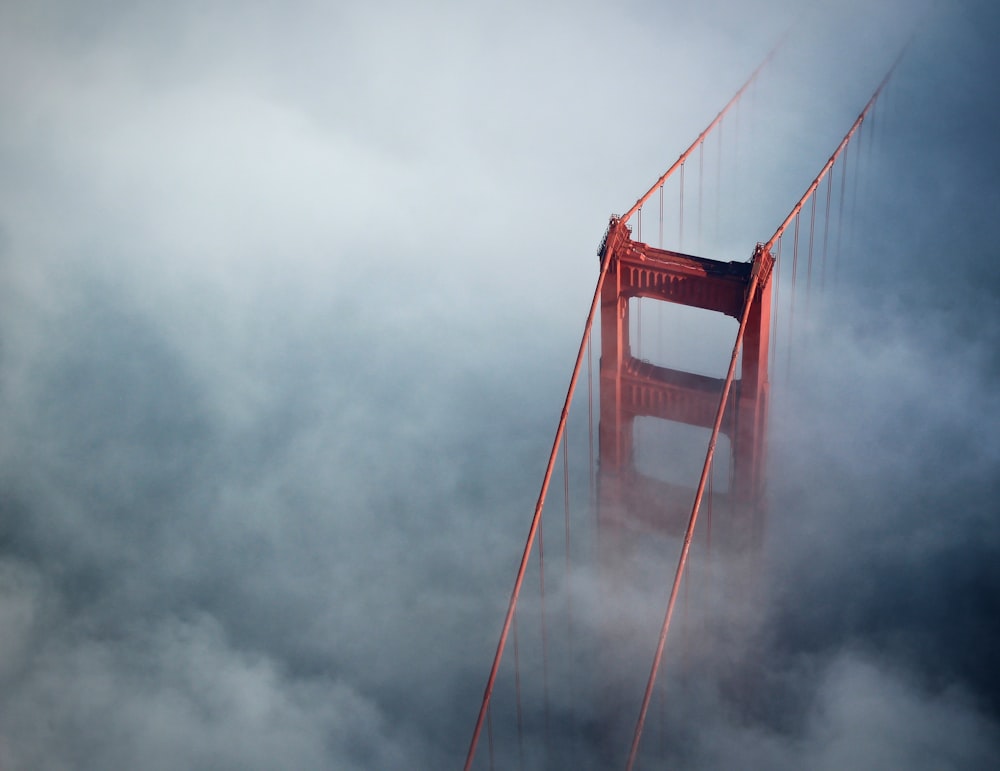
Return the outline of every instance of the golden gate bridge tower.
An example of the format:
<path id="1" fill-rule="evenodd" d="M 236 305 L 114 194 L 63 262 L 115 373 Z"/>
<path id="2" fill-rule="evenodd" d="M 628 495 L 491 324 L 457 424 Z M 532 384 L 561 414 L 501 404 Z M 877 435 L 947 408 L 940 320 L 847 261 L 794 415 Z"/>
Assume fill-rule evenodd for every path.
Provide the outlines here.
<path id="1" fill-rule="evenodd" d="M 729 517 L 724 540 L 730 553 L 754 552 L 760 545 L 766 508 L 767 437 L 778 308 L 787 309 L 789 328 L 785 337 L 790 361 L 796 289 L 804 273 L 807 302 L 816 262 L 822 272 L 830 249 L 832 212 L 836 211 L 836 248 L 838 252 L 847 191 L 848 146 L 871 112 L 902 56 L 901 52 L 825 164 L 770 238 L 755 245 L 748 261 L 724 261 L 662 248 L 664 186 L 676 172 L 680 182 L 680 225 L 683 229 L 684 167 L 696 152 L 701 170 L 706 141 L 776 53 L 776 47 L 691 145 L 623 216 L 612 216 L 598 251 L 600 268 L 589 311 L 464 764 L 466 771 L 472 768 L 481 736 L 488 736 L 488 769 L 508 766 L 495 760 L 495 746 L 516 737 L 518 768 L 525 768 L 527 722 L 541 720 L 544 750 L 532 767 L 564 767 L 565 758 L 548 755 L 549 720 L 565 725 L 574 721 L 572 700 L 554 698 L 550 684 L 560 666 L 570 677 L 581 668 L 601 668 L 592 658 L 579 667 L 571 661 L 582 624 L 573 613 L 572 593 L 563 586 L 562 640 L 570 649 L 556 658 L 549 653 L 555 641 L 551 595 L 547 604 L 544 547 L 543 514 L 559 456 L 563 461 L 564 538 L 562 547 L 564 585 L 571 573 L 570 496 L 567 426 L 574 394 L 583 370 L 592 379 L 591 335 L 596 321 L 600 328 L 597 454 L 594 458 L 592 382 L 588 382 L 591 496 L 596 515 L 599 562 L 613 573 L 627 550 L 605 548 L 623 534 L 655 532 L 680 541 L 680 548 L 629 746 L 620 750 L 626 771 L 634 769 L 706 490 L 711 518 L 713 465 L 720 436 L 728 439 L 729 485 L 718 497 Z M 693 308 L 734 319 L 739 323 L 725 376 L 715 377 L 647 360 L 632 340 L 633 301 Z M 697 482 L 690 486 L 648 475 L 637 462 L 637 421 L 688 425 L 710 432 Z M 494 730 L 494 695 L 508 642 L 514 648 L 501 709 L 515 715 L 516 732 Z M 659 194 L 660 245 L 652 246 L 641 239 L 643 207 Z M 541 651 L 532 659 L 540 671 L 533 677 L 525 677 L 525 627 L 535 627 Z M 529 570 L 538 581 L 538 599 L 526 614 L 518 608 Z M 794 233 L 782 259 L 782 241 L 789 228 Z M 781 284 L 790 281 L 782 305 L 778 301 Z M 528 695 L 529 684 L 538 686 L 540 694 Z"/>
<path id="2" fill-rule="evenodd" d="M 629 227 L 613 217 L 601 250 L 601 259 L 607 262 L 601 297 L 599 464 L 599 509 L 602 526 L 616 526 L 622 517 L 650 527 L 681 531 L 689 510 L 690 492 L 643 474 L 634 464 L 634 422 L 640 416 L 712 429 L 725 384 L 724 380 L 652 364 L 634 356 L 630 343 L 630 299 L 644 298 L 698 308 L 740 319 L 747 308 L 739 379 L 732 381 L 733 394 L 722 416 L 719 432 L 730 438 L 732 482 L 728 495 L 732 506 L 749 518 L 749 535 L 759 534 L 759 519 L 763 512 L 766 425 L 769 389 L 768 378 L 769 335 L 771 320 L 771 275 L 774 259 L 765 249 L 758 249 L 749 262 L 724 262 L 661 249 L 631 239 Z"/>

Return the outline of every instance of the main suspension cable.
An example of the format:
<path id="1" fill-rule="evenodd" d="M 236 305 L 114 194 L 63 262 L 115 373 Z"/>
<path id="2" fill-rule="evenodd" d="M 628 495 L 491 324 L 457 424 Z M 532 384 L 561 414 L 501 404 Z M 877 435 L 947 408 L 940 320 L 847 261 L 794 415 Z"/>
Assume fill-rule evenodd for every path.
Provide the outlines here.
<path id="1" fill-rule="evenodd" d="M 753 72 L 747 80 L 704 130 L 700 133 L 693 143 L 679 156 L 677 160 L 621 218 L 621 223 L 627 223 L 630 219 L 683 163 L 711 131 L 716 128 L 730 109 L 738 102 L 749 87 L 757 78 L 763 69 L 772 59 L 783 44 L 788 35 L 786 31 Z"/>
<path id="2" fill-rule="evenodd" d="M 818 186 L 847 146 L 873 108 L 880 94 L 889 81 L 909 45 L 909 40 L 899 54 L 880 83 L 835 150 L 801 198 L 764 246 L 765 250 L 770 252 L 776 241 L 800 211 L 805 203 L 812 197 Z"/>

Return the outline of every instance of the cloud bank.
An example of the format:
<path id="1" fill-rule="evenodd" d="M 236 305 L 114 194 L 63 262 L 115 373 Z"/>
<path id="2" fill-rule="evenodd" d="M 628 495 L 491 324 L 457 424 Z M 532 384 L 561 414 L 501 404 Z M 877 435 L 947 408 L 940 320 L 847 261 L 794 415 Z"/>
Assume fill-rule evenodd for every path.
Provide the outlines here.
<path id="1" fill-rule="evenodd" d="M 469 736 L 593 277 L 595 248 L 609 212 L 626 208 L 707 122 L 772 43 L 796 4 L 602 4 L 490 5 L 156 4 L 42 4 L 0 12 L 0 480 L 0 768 L 444 768 L 458 766 Z M 995 251 L 996 11 L 968 1 L 942 11 L 922 30 L 888 98 L 891 136 L 874 156 L 857 260 L 845 264 L 838 292 L 821 304 L 796 359 L 797 379 L 777 408 L 764 588 L 752 619 L 720 601 L 720 613 L 746 634 L 707 645 L 685 709 L 668 705 L 664 754 L 681 767 L 988 767 L 997 754 L 1000 681 L 989 656 L 997 633 L 996 400 L 998 309 Z M 759 145 L 767 175 L 748 249 L 785 213 L 876 82 L 914 13 L 899 3 L 879 3 L 876 22 L 860 32 L 837 8 L 810 8 L 774 83 L 784 98 L 764 111 Z M 575 719 L 552 737 L 552 755 L 601 768 L 621 753 Z M 662 607 L 655 564 L 616 611 L 655 623 Z"/>

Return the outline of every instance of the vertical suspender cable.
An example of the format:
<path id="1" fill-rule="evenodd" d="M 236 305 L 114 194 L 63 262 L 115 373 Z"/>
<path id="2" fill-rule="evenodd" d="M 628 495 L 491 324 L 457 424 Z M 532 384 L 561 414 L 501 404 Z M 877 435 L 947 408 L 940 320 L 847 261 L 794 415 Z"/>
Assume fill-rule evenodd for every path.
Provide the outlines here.
<path id="1" fill-rule="evenodd" d="M 789 373 L 786 373 L 786 381 L 790 376 L 791 353 L 793 338 L 794 304 L 796 287 L 795 283 L 798 243 L 799 220 L 801 209 L 805 202 L 811 198 L 825 176 L 862 126 L 866 116 L 872 109 L 879 95 L 887 84 L 908 46 L 907 42 L 863 109 L 824 166 L 804 194 L 775 232 L 763 248 L 769 252 L 793 220 L 795 224 L 795 235 L 794 239 L 792 284 L 790 291 L 789 338 L 788 355 Z M 854 206 L 857 203 L 856 186 Z M 813 197 L 813 209 L 816 201 Z"/>
<path id="2" fill-rule="evenodd" d="M 772 325 L 769 358 L 770 356 L 769 369 L 776 376 L 775 367 L 776 352 L 778 345 L 778 318 L 780 307 L 780 296 L 781 252 L 782 238 L 779 238 L 776 243 L 775 258 L 775 268 L 772 275 L 773 289 L 772 312 Z"/>
<path id="3" fill-rule="evenodd" d="M 857 240 L 858 221 L 857 214 L 859 194 L 859 180 L 862 173 L 862 151 L 864 128 L 863 122 L 859 128 L 859 137 L 856 143 L 857 147 L 855 154 L 855 164 L 853 172 L 850 226 L 849 249 L 854 257 L 857 253 Z"/>
<path id="4" fill-rule="evenodd" d="M 679 229 L 678 240 L 678 250 L 683 252 L 684 217 L 684 188 L 685 166 L 683 162 L 680 167 L 679 186 L 679 216 L 678 225 Z"/>
<path id="5" fill-rule="evenodd" d="M 489 771 L 495 771 L 494 739 L 493 735 L 492 718 L 492 707 L 489 708 L 487 714 L 487 730 L 489 754 Z"/>
<path id="6" fill-rule="evenodd" d="M 870 170 L 873 164 L 874 150 L 877 131 L 877 126 L 876 122 L 877 112 L 874 105 L 870 115 L 870 122 L 868 136 L 866 166 L 869 170 L 866 175 L 864 193 L 864 202 L 867 207 L 871 202 L 871 187 L 875 176 Z"/>
<path id="7" fill-rule="evenodd" d="M 828 254 L 829 234 L 830 216 L 832 192 L 833 175 L 832 174 L 827 177 L 827 184 L 825 213 L 824 222 L 823 245 L 821 255 L 821 266 L 820 285 L 821 291 L 824 287 L 825 283 L 826 263 Z"/>
<path id="8" fill-rule="evenodd" d="M 722 243 L 721 232 L 721 221 L 720 217 L 722 190 L 722 175 L 721 173 L 723 161 L 723 126 L 720 121 L 718 133 L 717 161 L 716 170 L 715 225 L 715 237 L 717 245 Z"/>
<path id="9" fill-rule="evenodd" d="M 664 221 L 664 185 L 660 185 L 659 192 L 659 235 L 658 244 L 659 248 L 663 249 Z"/>
<path id="10" fill-rule="evenodd" d="M 740 160 L 739 156 L 740 122 L 740 115 L 742 103 L 736 105 L 733 117 L 733 141 L 732 174 L 733 178 L 736 182 L 735 188 L 738 189 L 740 176 L 739 165 Z"/>
<path id="11" fill-rule="evenodd" d="M 698 186 L 697 234 L 697 247 L 700 251 L 704 249 L 703 232 L 703 199 L 704 177 L 704 141 L 699 143 L 699 163 Z"/>
<path id="12" fill-rule="evenodd" d="M 663 302 L 655 302 L 656 312 L 656 338 L 654 350 L 658 360 L 662 360 L 662 339 L 663 325 L 662 318 L 663 314 L 662 309 Z M 665 199 L 664 184 L 660 185 L 658 194 L 659 210 L 659 242 L 658 246 L 662 249 L 664 245 L 664 213 Z"/>
<path id="13" fill-rule="evenodd" d="M 839 192 L 838 221 L 835 252 L 834 273 L 834 281 L 838 279 L 842 258 L 842 239 L 845 196 L 847 181 L 847 168 L 849 153 L 845 152 L 840 160 L 841 164 L 841 180 Z"/>
<path id="14" fill-rule="evenodd" d="M 813 264 L 814 246 L 814 237 L 816 214 L 816 197 L 814 194 L 811 198 L 808 251 L 806 290 L 805 306 L 807 318 L 808 316 L 809 304 L 811 293 L 811 280 Z"/>
<path id="15" fill-rule="evenodd" d="M 800 223 L 799 213 L 796 213 L 794 223 L 792 272 L 789 293 L 790 308 L 789 313 L 788 334 L 786 366 L 786 384 L 790 381 L 792 349 L 794 341 L 794 318 L 796 287 L 797 262 L 798 258 L 799 235 Z"/>
<path id="16" fill-rule="evenodd" d="M 627 223 L 631 217 L 674 172 L 687 158 L 707 135 L 719 126 L 721 132 L 721 122 L 728 111 L 738 103 L 744 93 L 757 78 L 764 67 L 769 63 L 783 43 L 788 34 L 787 30 L 750 76 L 730 100 L 694 141 L 674 163 L 654 184 L 619 220 L 623 223 Z"/>

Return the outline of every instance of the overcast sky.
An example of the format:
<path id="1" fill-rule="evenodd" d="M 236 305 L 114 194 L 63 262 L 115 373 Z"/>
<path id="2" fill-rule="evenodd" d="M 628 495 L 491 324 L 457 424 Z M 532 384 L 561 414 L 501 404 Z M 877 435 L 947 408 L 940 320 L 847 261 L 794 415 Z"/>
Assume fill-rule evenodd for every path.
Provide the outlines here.
<path id="1" fill-rule="evenodd" d="M 465 752 L 598 267 L 595 252 L 610 213 L 624 211 L 706 125 L 792 21 L 797 26 L 765 78 L 739 146 L 745 195 L 730 211 L 740 229 L 710 257 L 741 260 L 770 235 L 837 144 L 921 15 L 911 2 L 373 2 L 64 3 L 47 0 L 0 9 L 0 769 L 394 769 L 458 767 Z M 684 710 L 670 706 L 672 744 L 662 751 L 679 768 L 992 768 L 1000 751 L 1000 559 L 999 261 L 1000 14 L 989 0 L 951 0 L 925 17 L 879 112 L 850 251 L 829 291 L 813 300 L 791 379 L 775 388 L 764 577 L 751 615 L 726 607 L 740 642 L 708 639 Z M 656 625 L 667 593 L 654 579 L 614 612 Z M 647 668 L 654 640 L 634 634 L 635 656 Z"/>

